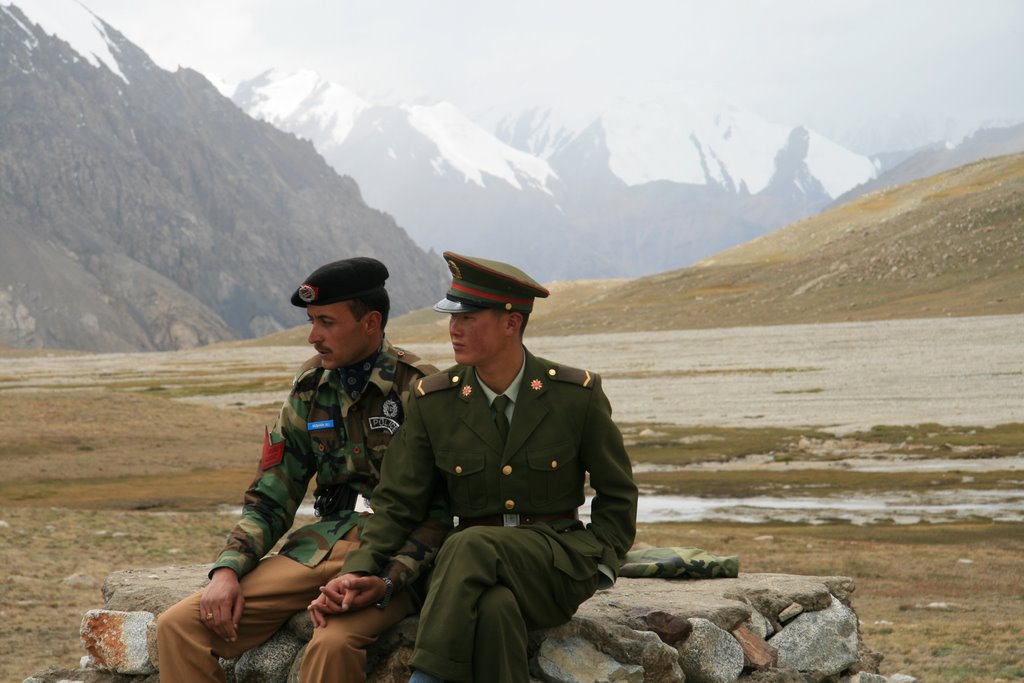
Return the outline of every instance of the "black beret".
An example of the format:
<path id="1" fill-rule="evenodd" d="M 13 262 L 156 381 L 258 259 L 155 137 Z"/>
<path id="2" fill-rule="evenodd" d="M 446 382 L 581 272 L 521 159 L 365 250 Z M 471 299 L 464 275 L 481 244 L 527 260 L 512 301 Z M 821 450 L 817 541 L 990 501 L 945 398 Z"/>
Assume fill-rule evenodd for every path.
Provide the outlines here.
<path id="1" fill-rule="evenodd" d="M 291 302 L 294 306 L 303 307 L 310 305 L 327 305 L 364 296 L 382 287 L 389 274 L 385 265 L 378 260 L 368 257 L 355 257 L 333 262 L 316 269 L 292 295 Z"/>

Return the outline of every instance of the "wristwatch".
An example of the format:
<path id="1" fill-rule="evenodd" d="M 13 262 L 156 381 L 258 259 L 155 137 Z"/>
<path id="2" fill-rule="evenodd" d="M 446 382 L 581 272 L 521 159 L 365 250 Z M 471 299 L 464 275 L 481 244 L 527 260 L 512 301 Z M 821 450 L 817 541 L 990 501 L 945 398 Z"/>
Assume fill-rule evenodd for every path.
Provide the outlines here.
<path id="1" fill-rule="evenodd" d="M 377 576 L 384 582 L 386 589 L 385 593 L 382 599 L 374 605 L 379 609 L 383 609 L 387 607 L 393 595 L 394 585 L 390 577 L 383 575 Z"/>

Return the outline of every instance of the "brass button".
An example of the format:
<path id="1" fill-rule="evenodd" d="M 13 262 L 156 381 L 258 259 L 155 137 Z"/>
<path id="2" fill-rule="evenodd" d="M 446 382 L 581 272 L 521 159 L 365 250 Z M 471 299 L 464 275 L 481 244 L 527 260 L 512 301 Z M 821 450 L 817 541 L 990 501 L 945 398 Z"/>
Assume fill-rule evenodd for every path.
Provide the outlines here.
<path id="1" fill-rule="evenodd" d="M 451 377 L 451 383 L 456 384 L 459 382 L 459 376 L 457 375 Z"/>
<path id="2" fill-rule="evenodd" d="M 318 445 L 318 449 L 321 453 L 325 451 L 325 447 L 322 443 Z"/>
<path id="3" fill-rule="evenodd" d="M 505 465 L 502 469 L 502 473 L 505 475 L 510 475 L 512 472 L 512 467 L 509 465 Z"/>
<path id="4" fill-rule="evenodd" d="M 557 460 L 552 460 L 551 463 L 551 467 L 552 469 L 556 469 L 558 467 L 558 463 Z"/>
<path id="5" fill-rule="evenodd" d="M 548 372 L 549 376 L 554 377 L 557 373 L 557 371 L 553 368 L 552 368 L 548 370 Z"/>
<path id="6" fill-rule="evenodd" d="M 456 474 L 460 474 L 463 472 L 463 468 L 461 466 L 457 465 L 454 470 Z"/>
<path id="7" fill-rule="evenodd" d="M 511 510 L 515 508 L 515 501 L 510 499 L 505 502 L 505 507 L 507 510 Z"/>
<path id="8" fill-rule="evenodd" d="M 357 446 L 353 448 L 353 453 L 355 454 L 359 454 L 361 451 L 360 447 Z"/>

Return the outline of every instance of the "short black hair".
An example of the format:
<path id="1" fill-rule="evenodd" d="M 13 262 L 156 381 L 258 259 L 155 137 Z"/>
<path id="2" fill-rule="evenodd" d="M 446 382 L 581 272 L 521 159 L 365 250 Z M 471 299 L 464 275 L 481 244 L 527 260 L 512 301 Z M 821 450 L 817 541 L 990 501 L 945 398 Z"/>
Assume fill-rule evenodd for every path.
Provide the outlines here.
<path id="1" fill-rule="evenodd" d="M 383 286 L 378 288 L 362 296 L 352 299 L 347 300 L 351 310 L 356 320 L 361 320 L 368 312 L 377 311 L 381 313 L 381 330 L 385 328 L 388 320 L 390 307 L 390 300 L 387 291 Z"/>

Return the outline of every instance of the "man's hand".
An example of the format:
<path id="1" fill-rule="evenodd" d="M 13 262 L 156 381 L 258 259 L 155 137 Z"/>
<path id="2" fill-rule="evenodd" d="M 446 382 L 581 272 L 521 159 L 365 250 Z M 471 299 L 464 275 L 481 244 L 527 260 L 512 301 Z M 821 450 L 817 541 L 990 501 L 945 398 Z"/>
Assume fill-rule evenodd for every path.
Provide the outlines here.
<path id="1" fill-rule="evenodd" d="M 237 625 L 243 613 L 244 599 L 241 593 L 237 574 L 231 568 L 221 567 L 214 571 L 211 581 L 203 591 L 200 601 L 200 617 L 204 625 L 226 641 L 233 642 L 237 639 Z"/>
<path id="2" fill-rule="evenodd" d="M 313 600 L 307 608 L 315 627 L 326 626 L 326 615 L 361 609 L 379 602 L 385 596 L 387 588 L 383 580 L 377 576 L 362 576 L 354 574 L 348 574 L 336 577 L 320 588 L 321 595 Z"/>

